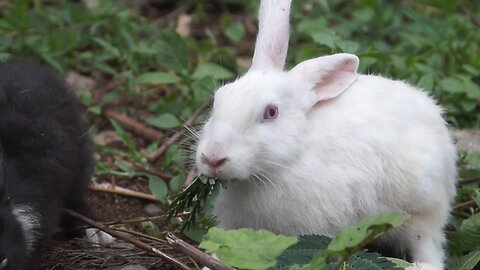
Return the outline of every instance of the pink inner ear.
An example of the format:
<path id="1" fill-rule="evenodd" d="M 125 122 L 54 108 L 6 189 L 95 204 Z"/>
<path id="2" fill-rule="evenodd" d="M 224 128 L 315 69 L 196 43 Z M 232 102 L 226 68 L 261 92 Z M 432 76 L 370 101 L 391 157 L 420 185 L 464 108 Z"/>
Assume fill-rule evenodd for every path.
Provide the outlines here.
<path id="1" fill-rule="evenodd" d="M 288 29 L 288 21 L 286 25 L 279 26 L 280 29 L 287 29 L 287 31 L 280 31 L 270 42 L 267 46 L 269 46 L 265 52 L 268 56 L 267 56 L 271 62 L 274 67 L 278 69 L 282 69 L 285 63 L 286 53 L 288 49 L 289 36 Z"/>
<path id="2" fill-rule="evenodd" d="M 327 71 L 327 73 L 323 75 L 321 81 L 315 85 L 314 90 L 317 94 L 319 101 L 330 99 L 335 97 L 341 94 L 356 78 L 356 65 L 355 61 L 351 60 L 347 60 L 337 66 L 332 70 Z"/>

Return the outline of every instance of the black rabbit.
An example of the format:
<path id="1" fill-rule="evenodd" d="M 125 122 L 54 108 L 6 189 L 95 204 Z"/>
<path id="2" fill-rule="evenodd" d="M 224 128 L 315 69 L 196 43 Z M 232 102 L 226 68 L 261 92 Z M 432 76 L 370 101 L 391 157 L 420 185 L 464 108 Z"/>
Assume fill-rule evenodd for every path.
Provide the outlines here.
<path id="1" fill-rule="evenodd" d="M 87 130 L 81 118 L 81 109 L 73 93 L 68 90 L 63 79 L 49 68 L 30 60 L 11 60 L 0 64 L 0 226 L 0 262 L 7 258 L 7 269 L 38 269 L 39 250 L 48 241 L 57 225 L 63 228 L 70 228 L 79 225 L 79 221 L 62 213 L 62 208 L 69 208 L 87 216 L 92 216 L 84 197 L 92 173 L 93 161 Z"/>

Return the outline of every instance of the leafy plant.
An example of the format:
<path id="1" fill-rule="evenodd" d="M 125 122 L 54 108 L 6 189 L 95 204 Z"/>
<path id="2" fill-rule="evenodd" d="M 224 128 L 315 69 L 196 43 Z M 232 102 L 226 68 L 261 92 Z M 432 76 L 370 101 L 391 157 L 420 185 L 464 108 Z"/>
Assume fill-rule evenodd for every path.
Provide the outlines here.
<path id="1" fill-rule="evenodd" d="M 225 264 L 243 269 L 248 269 L 257 270 L 268 269 L 276 265 L 276 259 L 284 250 L 298 241 L 296 237 L 277 235 L 265 230 L 254 231 L 253 229 L 242 229 L 229 231 L 225 231 L 216 227 L 212 227 L 204 237 L 199 247 L 205 249 L 211 253 L 215 253 Z"/>
<path id="2" fill-rule="evenodd" d="M 214 198 L 221 185 L 221 181 L 201 175 L 194 180 L 185 190 L 176 196 L 175 200 L 171 203 L 168 211 L 168 215 L 170 218 L 184 212 L 188 211 L 188 215 L 183 224 L 181 230 L 187 229 L 194 225 L 198 216 L 202 213 L 202 211 L 212 198 Z"/>
<path id="3" fill-rule="evenodd" d="M 274 266 L 278 269 L 304 270 L 311 269 L 393 269 L 403 269 L 395 263 L 377 253 L 369 253 L 361 248 L 393 227 L 398 227 L 410 218 L 406 215 L 392 213 L 365 220 L 354 226 L 347 227 L 338 233 L 333 240 L 323 236 L 314 235 L 302 236 L 298 239 L 274 234 L 264 230 L 254 231 L 250 229 L 243 229 L 228 231 L 213 227 L 205 236 L 199 247 L 215 254 L 227 265 L 245 269 L 268 269 Z"/>

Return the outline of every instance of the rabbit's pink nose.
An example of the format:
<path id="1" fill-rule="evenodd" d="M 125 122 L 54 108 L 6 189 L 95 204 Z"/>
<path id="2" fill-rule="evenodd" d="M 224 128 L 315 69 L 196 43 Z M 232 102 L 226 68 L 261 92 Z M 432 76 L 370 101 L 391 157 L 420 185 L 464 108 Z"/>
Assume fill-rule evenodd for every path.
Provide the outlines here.
<path id="1" fill-rule="evenodd" d="M 202 161 L 213 169 L 216 169 L 220 167 L 224 164 L 229 161 L 229 158 L 226 157 L 222 158 L 211 158 L 207 157 L 204 155 L 202 155 Z"/>

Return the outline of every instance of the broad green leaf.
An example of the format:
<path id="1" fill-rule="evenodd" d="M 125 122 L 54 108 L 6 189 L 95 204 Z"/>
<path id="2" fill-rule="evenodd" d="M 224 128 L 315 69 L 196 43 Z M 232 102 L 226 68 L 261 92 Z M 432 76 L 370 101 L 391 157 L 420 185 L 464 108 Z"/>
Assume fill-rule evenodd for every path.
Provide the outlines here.
<path id="1" fill-rule="evenodd" d="M 232 72 L 225 68 L 219 65 L 211 63 L 205 63 L 198 65 L 192 76 L 192 78 L 197 79 L 201 79 L 205 77 L 210 76 L 218 80 L 227 79 L 231 78 L 235 75 Z"/>
<path id="2" fill-rule="evenodd" d="M 171 29 L 163 29 L 160 34 L 160 39 L 155 44 L 155 49 L 157 52 L 157 56 L 160 61 L 157 65 L 175 70 L 180 74 L 185 71 L 188 67 L 188 53 L 186 45 L 184 39 Z"/>
<path id="3" fill-rule="evenodd" d="M 398 258 L 386 257 L 385 258 L 392 262 L 399 267 L 403 269 L 408 267 L 412 264 L 411 263 L 404 260 Z"/>
<path id="4" fill-rule="evenodd" d="M 199 247 L 205 249 L 210 253 L 215 253 L 219 258 L 223 262 L 227 265 L 243 269 L 250 269 L 255 270 L 268 269 L 276 265 L 276 258 L 285 250 L 290 246 L 294 244 L 298 241 L 296 237 L 292 237 L 280 235 L 276 235 L 268 231 L 264 230 L 243 229 L 227 231 L 221 229 L 217 227 L 212 227 L 205 236 Z"/>
<path id="5" fill-rule="evenodd" d="M 434 78 L 433 74 L 429 73 L 430 74 L 423 75 L 420 80 L 419 79 L 418 85 L 427 91 L 430 91 L 430 93 L 433 89 L 434 82 Z"/>
<path id="6" fill-rule="evenodd" d="M 464 251 L 472 251 L 480 246 L 480 213 L 476 213 L 469 218 L 462 221 L 462 222 L 456 233 L 452 236 L 452 240 L 458 245 L 458 248 Z"/>
<path id="7" fill-rule="evenodd" d="M 328 46 L 330 48 L 334 48 L 335 44 L 335 42 L 338 38 L 333 30 L 323 29 L 319 31 L 311 34 L 311 36 L 316 43 Z"/>
<path id="8" fill-rule="evenodd" d="M 149 73 L 144 73 L 137 78 L 136 83 L 139 84 L 165 84 L 176 83 L 182 81 L 182 78 L 174 74 L 163 72 L 147 72 Z"/>
<path id="9" fill-rule="evenodd" d="M 456 78 L 447 78 L 442 80 L 441 80 L 439 84 L 447 91 L 453 93 L 465 92 L 466 90 L 462 81 Z"/>
<path id="10" fill-rule="evenodd" d="M 146 123 L 152 126 L 162 129 L 171 129 L 179 127 L 182 123 L 173 115 L 168 113 L 164 113 L 156 117 L 151 117 L 146 119 Z"/>
<path id="11" fill-rule="evenodd" d="M 341 230 L 330 243 L 328 247 L 328 250 L 336 253 L 343 254 L 348 250 L 350 252 L 358 250 L 371 241 L 384 233 L 390 229 L 401 225 L 409 219 L 408 215 L 396 213 L 392 213 L 388 214 L 384 214 L 373 218 L 366 219 L 357 225 L 347 227 Z"/>
<path id="12" fill-rule="evenodd" d="M 461 262 L 459 267 L 458 270 L 469 270 L 476 269 L 478 268 L 474 268 L 479 264 L 480 260 L 480 251 L 473 251 L 468 254 L 460 258 L 460 262 Z"/>
<path id="13" fill-rule="evenodd" d="M 327 267 L 328 253 L 324 251 L 320 251 L 322 252 L 317 252 L 313 257 L 313 259 L 307 264 L 301 265 L 294 265 L 289 268 L 289 270 L 315 270 L 324 269 Z"/>
<path id="14" fill-rule="evenodd" d="M 245 30 L 242 23 L 239 21 L 233 21 L 225 30 L 225 34 L 231 41 L 236 43 L 241 41 L 244 37 L 245 35 Z"/>
<path id="15" fill-rule="evenodd" d="M 315 254 L 326 249 L 328 245 L 331 241 L 331 239 L 325 236 L 315 235 L 307 235 L 299 237 L 299 242 L 286 250 L 276 259 L 278 260 L 277 267 L 279 269 L 289 269 L 289 267 L 296 264 L 299 265 L 303 265 L 308 263 L 311 261 Z"/>
<path id="16" fill-rule="evenodd" d="M 155 175 L 147 175 L 149 180 L 149 188 L 153 195 L 157 198 L 163 203 L 166 203 L 166 198 L 168 190 L 167 186 L 163 179 Z"/>

